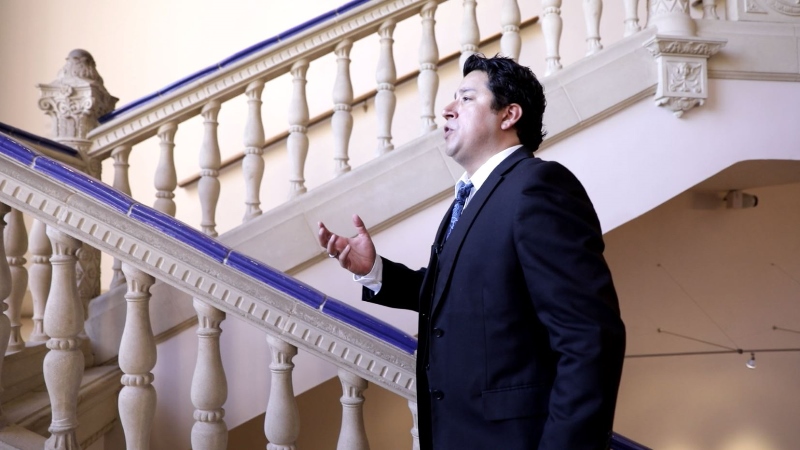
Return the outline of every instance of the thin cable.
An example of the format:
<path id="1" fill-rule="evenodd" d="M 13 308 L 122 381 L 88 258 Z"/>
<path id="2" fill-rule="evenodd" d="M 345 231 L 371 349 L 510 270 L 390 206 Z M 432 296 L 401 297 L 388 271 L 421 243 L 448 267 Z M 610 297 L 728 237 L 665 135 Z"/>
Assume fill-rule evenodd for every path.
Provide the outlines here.
<path id="1" fill-rule="evenodd" d="M 625 355 L 625 358 L 639 358 L 662 357 L 689 356 L 723 354 L 730 354 L 735 353 L 739 354 L 744 353 L 767 353 L 790 352 L 800 352 L 800 348 L 780 348 L 776 349 L 741 349 L 722 351 L 724 350 L 714 351 L 682 352 L 670 353 L 639 354 Z"/>
<path id="2" fill-rule="evenodd" d="M 800 334 L 800 331 L 791 329 L 784 328 L 776 326 L 773 326 L 773 330 L 776 330 L 789 332 L 793 333 Z"/>
<path id="3" fill-rule="evenodd" d="M 800 287 L 800 281 L 798 280 L 793 276 L 776 263 L 769 263 L 774 267 L 775 267 L 779 270 L 789 278 L 796 284 Z"/>
<path id="4" fill-rule="evenodd" d="M 668 334 L 690 340 L 710 345 L 726 349 L 727 350 L 735 352 L 742 353 L 742 350 L 737 348 L 733 348 L 711 342 L 679 334 L 668 331 L 659 328 L 656 330 L 660 333 Z"/>
<path id="5" fill-rule="evenodd" d="M 688 292 L 672 275 L 662 264 L 658 263 L 657 262 L 657 266 L 663 269 L 674 283 L 681 289 L 684 293 L 706 316 L 718 329 L 729 341 L 733 343 L 738 350 L 738 345 L 722 328 L 699 304 Z M 725 348 L 730 348 L 728 347 L 722 347 Z"/>

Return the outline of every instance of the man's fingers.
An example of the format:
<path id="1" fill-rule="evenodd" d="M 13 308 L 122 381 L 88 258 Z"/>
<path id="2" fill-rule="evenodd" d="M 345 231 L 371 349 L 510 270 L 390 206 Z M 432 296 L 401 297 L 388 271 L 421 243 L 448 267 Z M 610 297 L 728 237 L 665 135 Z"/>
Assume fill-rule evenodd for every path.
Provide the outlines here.
<path id="1" fill-rule="evenodd" d="M 349 244 L 345 246 L 345 247 L 341 252 L 338 257 L 340 265 L 345 268 L 349 268 L 347 266 L 348 257 L 351 248 Z"/>
<path id="2" fill-rule="evenodd" d="M 335 255 L 331 257 L 338 257 L 338 253 L 335 248 L 336 235 L 331 234 L 331 235 L 327 243 L 326 249 L 329 255 Z"/>
<path id="3" fill-rule="evenodd" d="M 354 214 L 352 218 L 354 226 L 355 226 L 359 235 L 363 234 L 369 236 L 369 234 L 366 228 L 362 219 L 356 214 Z"/>
<path id="4" fill-rule="evenodd" d="M 318 240 L 320 245 L 323 247 L 326 247 L 327 243 L 330 238 L 332 234 L 325 226 L 322 222 L 319 222 Z"/>

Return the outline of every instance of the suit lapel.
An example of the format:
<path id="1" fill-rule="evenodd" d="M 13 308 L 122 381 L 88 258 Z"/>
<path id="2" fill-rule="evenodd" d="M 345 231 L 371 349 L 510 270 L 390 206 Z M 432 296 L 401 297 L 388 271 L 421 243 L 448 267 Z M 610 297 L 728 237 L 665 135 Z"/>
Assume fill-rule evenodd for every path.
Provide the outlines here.
<path id="1" fill-rule="evenodd" d="M 420 294 L 420 312 L 426 311 L 430 311 L 431 293 L 433 290 L 433 284 L 438 272 L 438 263 L 442 249 L 442 245 L 446 231 L 449 225 L 451 213 L 456 200 L 453 200 L 442 220 L 436 233 L 434 242 L 431 247 L 431 252 L 429 261 L 423 282 Z"/>
<path id="2" fill-rule="evenodd" d="M 431 318 L 435 315 L 450 284 L 452 272 L 455 266 L 462 245 L 475 219 L 506 174 L 523 159 L 530 157 L 530 153 L 525 147 L 521 147 L 505 159 L 495 168 L 464 210 L 438 258 L 438 274 L 434 288 L 433 303 L 431 310 Z M 443 230 L 449 223 L 450 214 L 447 214 L 444 219 L 437 234 L 437 243 L 443 239 Z"/>

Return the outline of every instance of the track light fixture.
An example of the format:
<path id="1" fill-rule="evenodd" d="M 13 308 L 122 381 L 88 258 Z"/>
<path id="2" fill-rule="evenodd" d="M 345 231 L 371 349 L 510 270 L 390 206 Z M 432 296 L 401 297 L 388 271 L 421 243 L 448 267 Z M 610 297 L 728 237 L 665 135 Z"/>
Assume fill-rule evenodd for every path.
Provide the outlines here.
<path id="1" fill-rule="evenodd" d="M 745 193 L 738 190 L 732 190 L 727 192 L 725 197 L 726 207 L 729 209 L 737 209 L 752 208 L 758 206 L 758 197 L 754 195 Z"/>
<path id="2" fill-rule="evenodd" d="M 751 353 L 751 357 L 746 363 L 746 367 L 750 369 L 755 369 L 756 367 L 756 362 L 755 358 L 754 353 Z"/>

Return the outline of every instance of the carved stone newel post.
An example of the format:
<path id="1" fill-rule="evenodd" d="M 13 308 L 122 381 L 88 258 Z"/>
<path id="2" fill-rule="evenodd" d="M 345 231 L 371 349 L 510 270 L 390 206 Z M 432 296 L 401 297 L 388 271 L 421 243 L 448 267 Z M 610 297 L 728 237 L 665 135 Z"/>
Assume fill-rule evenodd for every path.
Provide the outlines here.
<path id="1" fill-rule="evenodd" d="M 76 430 L 78 426 L 77 411 L 78 393 L 84 370 L 84 356 L 80 348 L 80 334 L 84 321 L 84 310 L 77 291 L 76 269 L 77 253 L 81 245 L 80 241 L 48 226 L 47 234 L 51 241 L 53 250 L 52 262 L 52 283 L 46 306 L 44 318 L 45 332 L 50 338 L 47 343 L 49 350 L 44 360 L 43 369 L 45 381 L 52 409 L 52 420 L 49 429 L 51 435 L 45 445 L 45 450 L 79 450 L 79 445 L 76 438 Z"/>
<path id="2" fill-rule="evenodd" d="M 88 158 L 88 151 L 92 143 L 86 138 L 89 131 L 98 126 L 98 118 L 112 111 L 118 99 L 110 95 L 104 87 L 103 80 L 96 69 L 95 61 L 87 51 L 78 49 L 69 53 L 66 63 L 52 83 L 36 85 L 42 94 L 38 106 L 52 118 L 52 135 L 55 140 L 76 149 L 87 163 L 87 173 L 100 180 L 101 161 L 93 161 Z M 78 290 L 81 300 L 86 303 L 100 294 L 100 251 L 87 246 L 79 252 L 78 269 Z"/>
<path id="3" fill-rule="evenodd" d="M 123 387 L 119 394 L 118 402 L 120 419 L 123 427 L 127 448 L 133 450 L 149 450 L 150 435 L 156 404 L 156 392 L 152 384 L 154 378 L 151 372 L 157 361 L 156 345 L 151 325 L 149 308 L 150 290 L 155 281 L 153 277 L 127 264 L 123 263 L 121 268 L 127 281 L 128 290 L 125 296 L 127 307 L 125 324 L 119 351 L 119 366 L 124 373 L 121 379 Z"/>
<path id="4" fill-rule="evenodd" d="M 643 44 L 656 59 L 658 66 L 658 84 L 655 101 L 657 106 L 662 106 L 672 111 L 676 117 L 681 117 L 683 113 L 696 106 L 703 105 L 708 95 L 708 76 L 707 59 L 721 49 L 727 41 L 722 39 L 703 38 L 696 36 L 696 24 L 689 14 L 689 0 L 649 0 L 649 24 L 657 28 L 657 34 Z"/>

